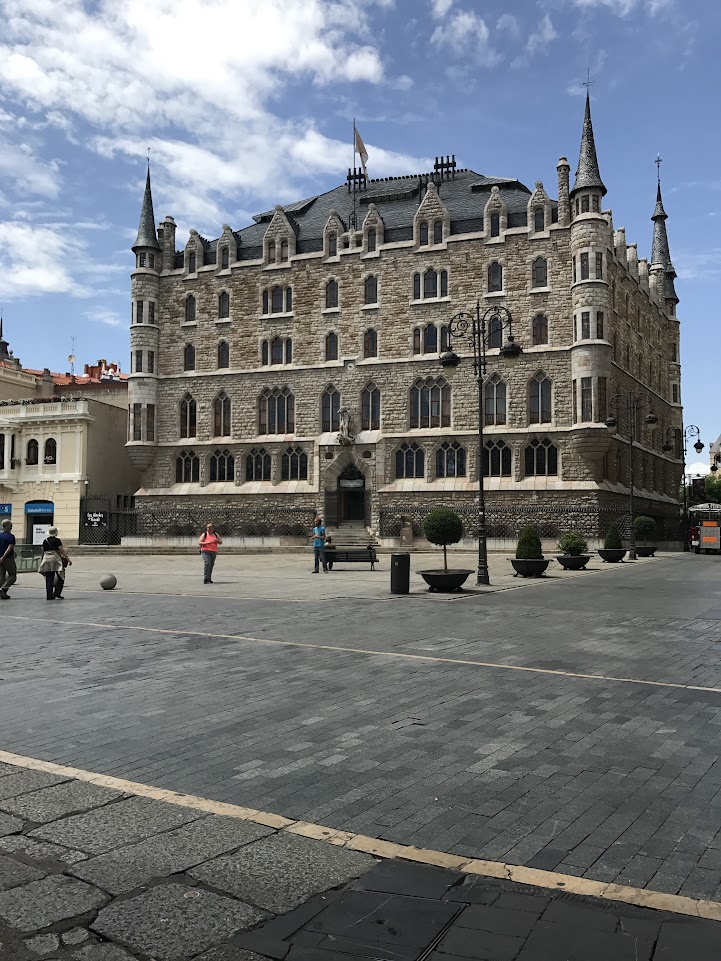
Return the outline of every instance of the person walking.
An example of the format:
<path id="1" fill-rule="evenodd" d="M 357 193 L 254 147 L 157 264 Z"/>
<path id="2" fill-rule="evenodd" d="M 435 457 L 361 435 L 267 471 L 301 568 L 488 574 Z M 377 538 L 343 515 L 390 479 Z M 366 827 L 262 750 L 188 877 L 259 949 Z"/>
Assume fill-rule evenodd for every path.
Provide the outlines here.
<path id="1" fill-rule="evenodd" d="M 15 583 L 17 576 L 15 553 L 16 538 L 12 533 L 12 522 L 8 518 L 2 521 L 0 537 L 0 599 L 5 600 L 9 599 L 8 589 Z"/>
<path id="2" fill-rule="evenodd" d="M 313 573 L 319 573 L 319 562 L 322 564 L 323 572 L 327 572 L 327 568 L 325 552 L 326 529 L 321 516 L 316 516 L 315 523 L 313 529 L 314 566 Z"/>
<path id="3" fill-rule="evenodd" d="M 199 548 L 203 560 L 204 580 L 204 584 L 213 584 L 212 575 L 218 552 L 218 547 L 223 543 L 216 533 L 212 523 L 208 523 L 205 532 L 199 537 Z"/>
<path id="4" fill-rule="evenodd" d="M 65 581 L 65 571 L 72 563 L 58 535 L 58 528 L 50 527 L 48 531 L 48 535 L 42 544 L 42 555 L 39 572 L 44 576 L 46 584 L 46 600 L 64 599 L 62 593 Z"/>

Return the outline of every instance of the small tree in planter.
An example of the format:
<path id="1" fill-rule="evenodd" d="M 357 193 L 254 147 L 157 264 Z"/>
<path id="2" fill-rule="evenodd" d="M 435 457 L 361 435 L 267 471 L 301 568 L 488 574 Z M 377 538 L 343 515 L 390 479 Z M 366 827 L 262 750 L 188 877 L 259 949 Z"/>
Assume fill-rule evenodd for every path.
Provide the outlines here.
<path id="1" fill-rule="evenodd" d="M 643 542 L 643 547 L 637 547 L 637 555 L 643 557 L 651 557 L 655 552 L 655 545 L 648 545 L 648 538 L 653 539 L 656 532 L 656 524 L 655 519 L 649 516 L 642 515 L 635 518 L 634 523 L 635 532 L 637 538 L 642 538 Z"/>
<path id="2" fill-rule="evenodd" d="M 436 508 L 428 513 L 423 520 L 423 531 L 428 541 L 443 548 L 444 567 L 442 571 L 435 570 L 419 571 L 421 575 L 428 584 L 431 591 L 449 592 L 459 590 L 472 571 L 465 569 L 448 570 L 447 561 L 447 546 L 459 542 L 463 534 L 463 526 L 462 521 L 458 514 L 449 508 Z"/>
<path id="3" fill-rule="evenodd" d="M 623 547 L 620 535 L 617 526 L 611 525 L 606 534 L 604 541 L 604 549 L 597 551 L 605 562 L 615 563 L 621 561 L 625 555 L 626 551 Z"/>
<path id="4" fill-rule="evenodd" d="M 537 528 L 533 525 L 527 525 L 522 529 L 517 543 L 516 556 L 511 562 L 516 572 L 516 576 L 520 575 L 526 577 L 538 577 L 543 575 L 551 560 L 544 559 L 540 540 Z"/>
<path id="5" fill-rule="evenodd" d="M 591 559 L 588 553 L 588 544 L 584 537 L 578 532 L 568 532 L 561 537 L 558 543 L 557 548 L 562 554 L 556 558 L 563 568 L 567 570 L 585 570 L 587 562 Z"/>

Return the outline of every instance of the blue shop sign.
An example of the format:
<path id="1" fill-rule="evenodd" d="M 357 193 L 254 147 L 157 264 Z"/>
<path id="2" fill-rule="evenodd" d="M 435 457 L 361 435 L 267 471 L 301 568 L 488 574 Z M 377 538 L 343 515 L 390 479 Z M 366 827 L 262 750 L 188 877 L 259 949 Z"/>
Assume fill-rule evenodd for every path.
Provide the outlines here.
<path id="1" fill-rule="evenodd" d="M 40 514 L 54 514 L 54 506 L 53 502 L 34 502 L 25 504 L 25 512 L 27 515 Z"/>
<path id="2" fill-rule="evenodd" d="M 11 515 L 12 511 L 12 504 L 0 504 L 0 515 Z"/>

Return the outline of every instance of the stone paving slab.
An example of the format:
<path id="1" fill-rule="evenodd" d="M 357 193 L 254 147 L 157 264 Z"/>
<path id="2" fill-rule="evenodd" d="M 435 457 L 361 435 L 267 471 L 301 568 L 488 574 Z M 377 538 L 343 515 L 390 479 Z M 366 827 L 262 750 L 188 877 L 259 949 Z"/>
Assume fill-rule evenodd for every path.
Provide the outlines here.
<path id="1" fill-rule="evenodd" d="M 9 813 L 36 822 L 48 822 L 69 814 L 81 812 L 122 797 L 121 792 L 111 790 L 99 786 L 77 781 L 69 781 L 54 786 L 0 801 L 0 808 Z"/>
<path id="2" fill-rule="evenodd" d="M 107 896 L 98 889 L 76 879 L 60 875 L 49 877 L 0 893 L 0 918 L 12 927 L 25 932 L 42 929 L 52 924 L 92 913 L 108 901 Z"/>
<path id="3" fill-rule="evenodd" d="M 40 771 L 25 770 L 17 771 L 0 778 L 0 799 L 3 809 L 7 809 L 5 802 L 9 799 L 14 799 L 42 788 L 58 784 L 68 779 Z"/>

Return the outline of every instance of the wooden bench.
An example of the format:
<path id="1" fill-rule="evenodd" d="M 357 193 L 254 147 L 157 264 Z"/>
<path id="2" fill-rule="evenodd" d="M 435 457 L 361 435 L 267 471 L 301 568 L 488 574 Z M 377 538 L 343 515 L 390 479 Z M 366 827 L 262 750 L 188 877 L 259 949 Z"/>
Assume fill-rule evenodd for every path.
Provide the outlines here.
<path id="1" fill-rule="evenodd" d="M 378 561 L 377 555 L 373 547 L 365 548 L 349 548 L 335 547 L 335 549 L 327 550 L 325 554 L 326 563 L 362 563 L 369 562 L 371 566 L 371 570 L 375 571 L 375 565 Z"/>

